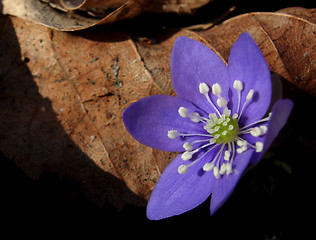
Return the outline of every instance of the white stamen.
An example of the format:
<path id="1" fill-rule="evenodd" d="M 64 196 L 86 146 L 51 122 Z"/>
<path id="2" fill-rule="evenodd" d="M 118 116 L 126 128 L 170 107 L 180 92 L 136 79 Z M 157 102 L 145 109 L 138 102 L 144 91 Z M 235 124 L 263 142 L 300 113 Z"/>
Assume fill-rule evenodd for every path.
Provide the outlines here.
<path id="1" fill-rule="evenodd" d="M 184 118 L 188 117 L 189 113 L 188 109 L 184 108 L 185 107 L 180 107 L 178 110 L 179 115 Z"/>
<path id="2" fill-rule="evenodd" d="M 245 107 L 250 100 L 251 100 L 253 96 L 255 91 L 252 89 L 250 89 L 246 97 L 246 100 L 243 105 L 240 113 L 238 117 L 238 121 L 239 121 L 241 116 L 243 112 Z"/>
<path id="3" fill-rule="evenodd" d="M 207 99 L 207 100 L 212 106 L 217 113 L 219 117 L 220 115 L 221 117 L 221 114 L 214 104 L 211 100 L 208 94 L 209 90 L 209 88 L 207 84 L 205 83 L 200 83 L 199 85 L 199 89 L 200 93 L 204 95 Z"/>
<path id="4" fill-rule="evenodd" d="M 236 89 L 238 91 L 242 91 L 243 89 L 243 85 L 241 81 L 239 80 L 235 80 L 233 84 L 234 89 Z"/>
<path id="5" fill-rule="evenodd" d="M 203 170 L 205 171 L 209 171 L 213 170 L 214 166 L 214 164 L 212 163 L 206 163 L 205 165 L 204 163 Z"/>
<path id="6" fill-rule="evenodd" d="M 223 114 L 222 117 L 218 119 L 217 125 L 218 124 L 222 124 L 224 121 L 223 115 L 224 116 Z"/>
<path id="7" fill-rule="evenodd" d="M 217 134 L 213 137 L 216 139 L 218 139 L 220 136 L 220 134 Z"/>
<path id="8" fill-rule="evenodd" d="M 255 137 L 257 137 L 261 135 L 261 131 L 259 127 L 254 127 L 256 128 L 252 128 L 250 132 L 251 135 Z"/>
<path id="9" fill-rule="evenodd" d="M 195 112 L 194 112 L 190 114 L 189 117 L 193 122 L 197 123 L 201 121 L 205 123 L 206 124 L 208 123 L 203 119 L 204 118 L 200 116 L 199 113 Z"/>
<path id="10" fill-rule="evenodd" d="M 233 119 L 237 119 L 238 115 L 236 112 L 233 116 Z"/>
<path id="11" fill-rule="evenodd" d="M 182 160 L 186 161 L 191 159 L 193 155 L 194 152 L 189 151 L 185 151 L 181 156 Z"/>
<path id="12" fill-rule="evenodd" d="M 222 97 L 219 97 L 217 100 L 217 105 L 222 108 L 226 108 L 227 107 L 227 103 L 228 103 L 226 99 Z"/>
<path id="13" fill-rule="evenodd" d="M 226 108 L 223 110 L 223 114 L 228 117 L 229 117 L 231 113 L 231 110 L 230 110 Z M 226 118 L 228 119 L 230 118 Z"/>
<path id="14" fill-rule="evenodd" d="M 241 81 L 239 80 L 235 80 L 233 86 L 237 91 L 238 95 L 238 101 L 237 110 L 236 114 L 238 115 L 240 106 L 241 98 L 241 92 L 243 88 L 243 85 Z"/>
<path id="15" fill-rule="evenodd" d="M 239 154 L 244 152 L 248 149 L 247 146 L 248 145 L 244 146 L 243 146 L 239 148 L 237 150 L 236 149 L 237 153 L 239 153 Z"/>
<path id="16" fill-rule="evenodd" d="M 228 132 L 229 131 L 224 130 L 222 133 L 223 136 L 226 136 Z"/>
<path id="17" fill-rule="evenodd" d="M 252 89 L 250 89 L 247 95 L 246 100 L 249 101 L 251 100 L 254 94 L 254 90 Z"/>
<path id="18" fill-rule="evenodd" d="M 243 130 L 253 125 L 255 125 L 259 123 L 269 121 L 271 116 L 271 113 L 269 113 L 269 116 L 260 120 L 249 124 L 241 128 L 240 130 Z"/>
<path id="19" fill-rule="evenodd" d="M 175 139 L 178 135 L 179 137 L 179 134 L 177 130 L 169 130 L 168 133 L 168 137 L 171 139 Z"/>
<path id="20" fill-rule="evenodd" d="M 193 147 L 191 143 L 187 142 L 186 141 L 183 145 L 183 147 L 186 151 L 190 151 L 193 150 Z"/>
<path id="21" fill-rule="evenodd" d="M 212 140 L 211 138 L 209 142 L 212 144 L 216 143 L 216 139 L 214 138 L 212 138 Z"/>
<path id="22" fill-rule="evenodd" d="M 220 176 L 219 169 L 216 165 L 213 170 L 213 173 L 216 179 L 218 179 Z"/>
<path id="23" fill-rule="evenodd" d="M 220 126 L 217 126 L 213 129 L 215 133 L 216 132 L 220 129 Z"/>
<path id="24" fill-rule="evenodd" d="M 226 171 L 226 165 L 227 164 L 223 163 L 220 168 L 220 172 L 219 172 L 222 176 Z"/>
<path id="25" fill-rule="evenodd" d="M 237 140 L 237 145 L 240 147 L 242 147 L 244 144 L 243 140 Z"/>
<path id="26" fill-rule="evenodd" d="M 230 131 L 234 129 L 234 126 L 233 125 L 229 125 L 228 130 L 230 130 Z"/>
<path id="27" fill-rule="evenodd" d="M 185 174 L 188 170 L 189 167 L 186 165 L 180 165 L 178 168 L 178 173 L 183 174 Z"/>
<path id="28" fill-rule="evenodd" d="M 215 113 L 211 113 L 210 115 L 209 113 L 209 119 L 213 121 L 217 119 L 217 117 Z"/>
<path id="29" fill-rule="evenodd" d="M 199 89 L 200 93 L 205 95 L 208 94 L 209 90 L 209 88 L 207 84 L 205 83 L 200 83 L 199 85 Z"/>
<path id="30" fill-rule="evenodd" d="M 224 160 L 228 161 L 231 155 L 230 151 L 226 150 L 224 156 Z"/>
<path id="31" fill-rule="evenodd" d="M 261 142 L 256 142 L 255 147 L 256 145 L 256 152 L 262 152 L 264 144 Z"/>
<path id="32" fill-rule="evenodd" d="M 220 84 L 216 83 L 212 85 L 212 93 L 218 97 L 220 97 L 221 91 L 222 93 L 222 88 L 221 88 Z"/>
<path id="33" fill-rule="evenodd" d="M 263 125 L 259 127 L 261 132 L 261 135 L 267 134 L 266 133 L 268 129 L 267 126 Z"/>
<path id="34" fill-rule="evenodd" d="M 232 165 L 231 163 L 227 163 L 226 166 L 226 175 L 228 175 L 232 173 L 233 172 Z"/>

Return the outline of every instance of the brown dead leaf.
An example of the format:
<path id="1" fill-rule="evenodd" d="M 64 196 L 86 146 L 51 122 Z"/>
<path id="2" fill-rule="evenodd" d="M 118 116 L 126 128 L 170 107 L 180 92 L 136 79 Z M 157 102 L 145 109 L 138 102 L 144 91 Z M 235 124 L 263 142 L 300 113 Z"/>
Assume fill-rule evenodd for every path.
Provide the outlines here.
<path id="1" fill-rule="evenodd" d="M 30 20 L 56 30 L 67 31 L 73 31 L 85 29 L 100 24 L 110 24 L 119 21 L 132 18 L 138 16 L 142 13 L 146 12 L 153 13 L 166 13 L 191 14 L 197 9 L 215 0 L 181 0 L 177 1 L 169 0 L 157 0 L 153 1 L 141 0 L 61 0 L 30 0 L 26 1 L 22 0 L 2 0 L 3 9 L 2 13 L 22 18 L 26 20 Z M 73 10 L 80 10 L 79 12 Z"/>
<path id="2" fill-rule="evenodd" d="M 4 153 L 11 158 L 33 179 L 38 179 L 43 173 L 55 175 L 59 178 L 69 180 L 89 199 L 101 206 L 106 199 L 120 209 L 126 201 L 136 205 L 144 204 L 166 164 L 171 160 L 172 156 L 138 144 L 127 132 L 122 121 L 122 111 L 131 103 L 152 93 L 152 89 L 158 85 L 145 67 L 133 41 L 120 33 L 111 33 L 111 37 L 101 36 L 78 36 L 56 31 L 15 18 L 1 17 L 1 47 L 6 50 L 1 55 L 0 119 L 1 123 L 0 132 L 0 146 Z"/>
<path id="3" fill-rule="evenodd" d="M 88 199 L 99 206 L 106 200 L 120 209 L 126 202 L 136 205 L 144 205 L 165 166 L 174 158 L 175 154 L 155 150 L 138 143 L 126 131 L 121 117 L 124 109 L 132 103 L 146 96 L 154 94 L 174 94 L 171 83 L 169 62 L 172 48 L 177 35 L 187 36 L 203 42 L 219 54 L 226 61 L 232 45 L 241 32 L 249 31 L 263 52 L 272 70 L 304 90 L 316 96 L 315 79 L 316 64 L 315 59 L 315 10 L 295 8 L 273 13 L 249 13 L 230 19 L 215 27 L 198 33 L 186 30 L 164 36 L 148 42 L 133 41 L 129 36 L 121 32 L 99 32 L 91 30 L 74 34 L 56 31 L 15 17 L 0 17 L 0 42 L 2 51 L 0 57 L 0 147 L 7 157 L 13 158 L 29 177 L 37 179 L 44 174 L 50 174 L 63 181 L 69 182 Z"/>
<path id="4" fill-rule="evenodd" d="M 200 35 L 212 46 L 220 52 L 225 59 L 228 59 L 230 48 L 237 38 L 242 32 L 249 32 L 256 41 L 264 54 L 271 70 L 298 86 L 302 90 L 316 96 L 316 9 L 292 8 L 288 8 L 274 13 L 268 12 L 264 13 L 251 13 L 245 14 L 232 18 L 213 28 L 207 31 L 200 32 Z"/>

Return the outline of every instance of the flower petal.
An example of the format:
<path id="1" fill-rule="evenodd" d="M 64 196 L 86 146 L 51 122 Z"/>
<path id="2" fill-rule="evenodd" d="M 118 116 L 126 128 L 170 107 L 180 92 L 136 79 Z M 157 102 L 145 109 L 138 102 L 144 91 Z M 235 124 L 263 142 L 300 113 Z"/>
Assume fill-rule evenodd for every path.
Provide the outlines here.
<path id="1" fill-rule="evenodd" d="M 232 193 L 244 171 L 248 165 L 251 157 L 254 152 L 253 148 L 248 150 L 241 154 L 237 154 L 235 158 L 233 163 L 235 164 L 235 171 L 234 173 L 227 176 L 225 175 L 223 176 L 215 182 L 214 187 L 212 193 L 210 209 L 211 215 L 213 215 L 225 202 L 231 194 Z"/>
<path id="2" fill-rule="evenodd" d="M 252 99 L 248 104 L 244 111 L 240 120 L 241 126 L 260 119 L 264 116 L 270 104 L 272 91 L 270 71 L 265 59 L 256 43 L 248 33 L 242 33 L 238 39 L 232 47 L 228 63 L 228 67 L 230 86 L 233 86 L 234 80 L 240 80 L 243 84 L 243 89 L 241 92 L 241 108 L 246 99 L 246 97 L 250 89 L 254 89 L 255 93 Z M 237 111 L 238 97 L 237 91 L 232 88 L 231 91 L 231 99 L 230 106 L 234 114 Z"/>
<path id="3" fill-rule="evenodd" d="M 185 37 L 178 37 L 175 42 L 171 56 L 171 74 L 173 87 L 178 97 L 188 100 L 200 108 L 209 113 L 215 112 L 214 110 L 203 95 L 199 91 L 199 83 L 205 82 L 210 88 L 215 83 L 219 83 L 222 87 L 222 97 L 228 98 L 227 97 L 229 87 L 228 82 L 228 74 L 227 67 L 220 57 L 205 45 L 195 40 Z M 216 103 L 217 97 L 210 95 L 213 103 Z"/>
<path id="4" fill-rule="evenodd" d="M 197 112 L 202 116 L 207 116 L 204 112 L 199 109 L 189 102 L 180 98 L 170 96 L 154 95 L 142 99 L 130 105 L 123 113 L 123 119 L 125 126 L 128 131 L 135 139 L 141 143 L 156 149 L 167 151 L 182 151 L 184 150 L 182 146 L 187 139 L 184 137 L 178 137 L 175 139 L 170 139 L 168 136 L 168 130 L 177 130 L 183 133 L 207 133 L 203 128 L 203 123 L 195 123 L 188 118 L 182 118 L 178 112 L 179 107 L 184 107 L 188 109 L 190 113 L 193 112 Z M 189 137 L 192 141 L 196 140 L 196 137 Z"/>
<path id="5" fill-rule="evenodd" d="M 252 158 L 251 161 L 252 164 L 256 164 L 261 158 L 268 149 L 272 143 L 273 141 L 278 135 L 280 131 L 286 123 L 289 116 L 291 112 L 293 107 L 293 103 L 291 100 L 287 99 L 282 99 L 277 101 L 273 107 L 272 112 L 271 118 L 267 124 L 268 130 L 267 132 L 259 141 L 263 141 L 264 145 L 263 151 L 259 153 L 255 153 Z M 251 136 L 247 136 L 248 138 L 252 137 L 252 142 L 256 141 L 257 140 L 258 141 L 258 138 L 255 138 Z"/>
<path id="6" fill-rule="evenodd" d="M 205 162 L 213 158 L 218 151 L 218 147 L 217 150 L 209 152 L 205 157 L 197 162 L 189 168 L 187 173 L 183 174 L 178 174 L 178 167 L 183 164 L 188 164 L 181 159 L 181 155 L 178 155 L 166 168 L 160 177 L 152 193 L 147 206 L 147 217 L 152 220 L 157 220 L 181 214 L 194 208 L 206 200 L 212 191 L 213 185 L 216 180 L 212 172 L 204 172 L 202 168 Z M 203 152 L 201 151 L 195 155 L 195 159 L 202 156 Z"/>

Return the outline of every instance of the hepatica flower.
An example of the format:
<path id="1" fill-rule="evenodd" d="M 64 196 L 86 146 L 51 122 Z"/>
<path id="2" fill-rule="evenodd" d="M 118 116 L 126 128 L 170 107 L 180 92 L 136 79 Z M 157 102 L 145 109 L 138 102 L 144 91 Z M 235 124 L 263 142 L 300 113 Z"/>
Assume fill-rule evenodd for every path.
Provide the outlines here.
<path id="1" fill-rule="evenodd" d="M 243 33 L 233 45 L 227 66 L 218 55 L 201 43 L 186 37 L 178 37 L 175 42 L 171 57 L 171 74 L 173 86 L 178 97 L 159 95 L 155 95 L 144 98 L 130 105 L 123 113 L 123 118 L 126 128 L 133 137 L 141 143 L 160 150 L 182 152 L 166 167 L 152 193 L 147 208 L 147 218 L 155 220 L 169 217 L 183 213 L 199 205 L 211 195 L 210 211 L 213 215 L 229 197 L 247 166 L 257 163 L 263 155 L 286 122 L 293 106 L 292 101 L 287 99 L 278 100 L 274 105 L 271 112 L 267 113 L 270 103 L 272 91 L 270 73 L 268 66 L 259 48 L 248 33 Z"/>

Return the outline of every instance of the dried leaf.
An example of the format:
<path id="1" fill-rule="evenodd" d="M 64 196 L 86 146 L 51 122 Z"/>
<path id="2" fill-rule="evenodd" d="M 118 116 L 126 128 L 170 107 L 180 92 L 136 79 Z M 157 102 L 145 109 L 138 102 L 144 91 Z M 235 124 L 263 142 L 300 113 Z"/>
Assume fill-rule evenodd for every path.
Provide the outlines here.
<path id="1" fill-rule="evenodd" d="M 263 13 L 251 13 L 240 15 L 230 19 L 208 31 L 201 32 L 200 35 L 211 45 L 219 51 L 226 60 L 229 55 L 229 50 L 236 39 L 242 32 L 249 32 L 255 39 L 265 56 L 271 70 L 298 86 L 302 90 L 316 96 L 316 13 L 315 9 L 293 8 L 289 8 L 273 13 L 269 12 Z"/>
<path id="2" fill-rule="evenodd" d="M 159 36 L 153 41 L 134 41 L 124 33 L 107 30 L 106 32 L 89 31 L 73 33 L 60 32 L 13 17 L 0 17 L 1 56 L 0 60 L 0 148 L 9 157 L 14 159 L 18 166 L 22 168 L 28 176 L 37 179 L 44 174 L 49 174 L 70 183 L 88 199 L 99 206 L 106 200 L 120 209 L 126 202 L 136 205 L 144 205 L 163 170 L 176 154 L 154 150 L 138 143 L 125 130 L 121 116 L 124 109 L 133 102 L 152 94 L 174 94 L 171 83 L 169 62 L 174 41 L 178 35 L 190 37 L 205 43 L 227 61 L 230 48 L 241 32 L 248 31 L 255 38 L 273 71 L 295 84 L 300 88 L 316 96 L 315 81 L 315 38 L 315 10 L 293 8 L 274 13 L 249 13 L 230 19 L 215 27 L 198 33 L 186 30 Z"/>
<path id="3" fill-rule="evenodd" d="M 184 13 L 191 14 L 197 9 L 214 0 L 185 0 L 175 1 L 171 0 L 167 1 L 163 0 L 148 1 L 144 0 L 69 0 L 30 0 L 26 1 L 22 0 L 2 0 L 3 9 L 1 13 L 15 16 L 38 23 L 56 30 L 67 31 L 72 31 L 85 29 L 100 24 L 109 24 L 126 19 L 132 18 L 138 16 L 143 12 L 158 13 L 163 13 L 170 12 L 182 14 Z M 80 14 L 85 11 L 87 15 Z M 77 9 L 81 12 L 72 11 Z"/>

